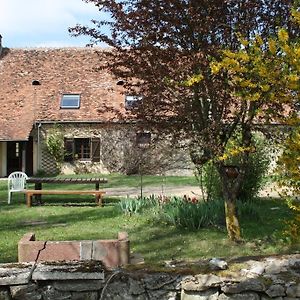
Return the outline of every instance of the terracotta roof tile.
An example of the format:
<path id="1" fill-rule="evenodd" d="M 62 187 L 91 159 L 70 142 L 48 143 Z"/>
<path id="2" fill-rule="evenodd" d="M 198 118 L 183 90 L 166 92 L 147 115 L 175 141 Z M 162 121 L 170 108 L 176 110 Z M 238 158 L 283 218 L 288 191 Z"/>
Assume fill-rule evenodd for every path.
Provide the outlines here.
<path id="1" fill-rule="evenodd" d="M 105 50 L 85 48 L 75 48 L 49 49 L 45 48 L 29 49 L 10 49 L 4 48 L 0 61 L 0 140 L 27 140 L 35 120 L 50 121 L 94 121 L 105 122 L 120 119 L 119 113 L 124 114 L 124 96 L 121 91 L 122 87 L 116 85 L 117 80 L 105 71 L 95 70 L 101 65 L 106 64 L 101 53 Z M 63 93 L 77 93 L 81 95 L 80 109 L 60 109 L 60 100 Z M 38 80 L 41 85 L 32 85 L 32 80 Z"/>

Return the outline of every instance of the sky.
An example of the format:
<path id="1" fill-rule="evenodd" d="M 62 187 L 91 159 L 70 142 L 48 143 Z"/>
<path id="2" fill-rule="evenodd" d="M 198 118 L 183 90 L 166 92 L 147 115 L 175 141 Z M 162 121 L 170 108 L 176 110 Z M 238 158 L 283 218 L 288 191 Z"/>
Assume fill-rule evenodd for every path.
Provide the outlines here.
<path id="1" fill-rule="evenodd" d="M 91 19 L 95 19 L 99 20 L 103 16 L 93 4 L 85 2 L 81 0 L 0 0 L 0 33 L 2 36 L 2 43 L 3 47 L 14 48 L 37 47 L 84 47 L 89 41 L 88 37 L 71 37 L 67 29 L 77 24 L 89 25 Z"/>

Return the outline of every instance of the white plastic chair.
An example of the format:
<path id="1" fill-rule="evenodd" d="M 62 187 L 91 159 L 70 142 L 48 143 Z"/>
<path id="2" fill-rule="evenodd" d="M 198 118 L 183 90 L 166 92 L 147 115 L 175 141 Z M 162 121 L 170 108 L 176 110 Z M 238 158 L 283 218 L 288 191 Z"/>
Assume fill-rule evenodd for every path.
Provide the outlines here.
<path id="1" fill-rule="evenodd" d="M 28 177 L 25 173 L 21 172 L 12 172 L 8 177 L 8 204 L 10 204 L 13 191 L 14 192 L 20 192 L 24 191 L 25 188 L 26 190 L 26 181 L 28 178 Z"/>

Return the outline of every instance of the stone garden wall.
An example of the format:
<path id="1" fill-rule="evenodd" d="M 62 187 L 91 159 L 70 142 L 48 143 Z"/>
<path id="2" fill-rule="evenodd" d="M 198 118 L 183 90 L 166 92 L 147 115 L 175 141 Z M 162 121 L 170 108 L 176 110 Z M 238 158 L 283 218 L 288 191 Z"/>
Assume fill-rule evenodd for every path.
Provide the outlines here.
<path id="1" fill-rule="evenodd" d="M 125 269 L 108 270 L 99 262 L 92 261 L 88 262 L 40 263 L 4 264 L 0 265 L 0 300 L 18 299 L 23 300 L 31 299 L 38 300 L 61 300 L 65 299 L 76 300 L 82 299 L 91 300 L 101 300 L 106 299 L 119 300 L 124 299 L 183 300 L 224 300 L 228 299 L 263 300 L 271 299 L 278 300 L 293 300 L 300 299 L 300 255 L 288 255 L 290 256 L 263 257 L 234 260 L 220 264 L 210 264 L 206 262 L 193 263 L 193 269 L 184 264 L 177 264 L 177 262 L 170 262 L 164 272 L 154 272 L 145 267 L 132 266 Z M 219 268 L 226 270 L 215 270 Z"/>

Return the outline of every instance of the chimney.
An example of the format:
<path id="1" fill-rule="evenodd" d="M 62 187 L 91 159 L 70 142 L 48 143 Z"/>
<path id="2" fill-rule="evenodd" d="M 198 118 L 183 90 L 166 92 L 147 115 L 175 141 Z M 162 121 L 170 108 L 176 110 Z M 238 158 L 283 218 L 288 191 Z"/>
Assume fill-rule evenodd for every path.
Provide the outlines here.
<path id="1" fill-rule="evenodd" d="M 1 56 L 3 48 L 2 45 L 2 36 L 0 33 L 0 56 Z"/>

